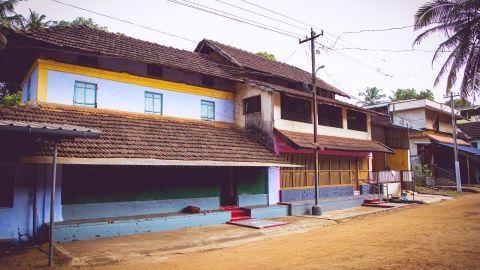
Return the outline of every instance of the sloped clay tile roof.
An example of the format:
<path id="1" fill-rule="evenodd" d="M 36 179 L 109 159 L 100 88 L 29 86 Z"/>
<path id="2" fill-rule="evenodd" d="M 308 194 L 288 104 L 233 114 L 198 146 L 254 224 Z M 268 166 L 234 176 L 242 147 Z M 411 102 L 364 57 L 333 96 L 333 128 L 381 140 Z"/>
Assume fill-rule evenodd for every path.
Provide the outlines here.
<path id="1" fill-rule="evenodd" d="M 244 79 L 244 83 L 265 89 L 272 89 L 283 93 L 301 97 L 311 100 L 313 95 L 310 93 L 299 91 L 298 90 L 282 86 L 264 82 L 256 80 Z M 320 103 L 336 106 L 345 107 L 354 110 L 381 116 L 388 117 L 388 116 L 380 112 L 379 112 L 361 107 L 345 102 L 335 99 L 325 97 L 317 95 L 317 102 Z"/>
<path id="2" fill-rule="evenodd" d="M 285 161 L 254 139 L 248 136 L 246 132 L 228 123 L 212 122 L 197 120 L 191 120 L 137 113 L 130 113 L 104 109 L 88 108 L 66 105 L 43 103 L 29 103 L 22 105 L 0 109 L 0 120 L 11 120 L 27 122 L 44 122 L 42 123 L 77 125 L 99 130 L 101 134 L 99 139 L 78 139 L 62 142 L 59 147 L 59 157 L 85 158 L 109 158 L 146 159 L 192 161 L 212 161 L 287 164 Z M 40 144 L 28 155 L 33 156 L 51 156 L 51 145 L 45 144 Z"/>
<path id="3" fill-rule="evenodd" d="M 231 79 L 235 78 L 230 74 L 217 63 L 211 60 L 206 55 L 165 46 L 154 43 L 84 26 L 58 26 L 48 28 L 29 31 L 17 31 L 16 34 L 27 39 L 43 43 L 49 47 L 53 45 L 62 49 L 78 50 L 83 52 L 114 57 L 119 57 L 141 62 L 161 65 L 188 71 L 189 71 Z"/>
<path id="4" fill-rule="evenodd" d="M 480 138 L 480 121 L 475 121 L 477 122 L 470 122 L 459 124 L 458 123 L 458 128 L 463 132 L 467 134 L 470 138 Z"/>
<path id="5" fill-rule="evenodd" d="M 266 58 L 250 52 L 227 45 L 215 41 L 204 39 L 203 41 L 220 51 L 231 61 L 243 67 L 259 71 L 298 82 L 311 82 L 311 73 L 291 65 L 277 61 L 273 61 Z M 350 95 L 327 83 L 319 78 L 316 79 L 317 87 L 327 90 L 346 97 L 350 97 Z"/>
<path id="6" fill-rule="evenodd" d="M 313 141 L 313 134 L 295 132 L 275 129 L 275 134 L 286 140 L 296 148 L 311 149 L 315 149 L 317 145 L 320 150 L 333 150 L 350 151 L 371 152 L 375 152 L 394 153 L 394 151 L 388 147 L 376 141 L 364 140 L 322 135 L 317 135 L 317 144 L 315 145 Z"/>
<path id="7" fill-rule="evenodd" d="M 430 139 L 436 142 L 444 143 L 449 144 L 454 144 L 453 135 L 433 134 L 432 134 L 425 132 L 417 132 L 419 133 L 414 133 L 410 134 L 409 138 L 423 138 Z M 470 144 L 461 139 L 457 139 L 457 143 L 460 145 L 464 145 L 466 146 L 470 145 Z"/>

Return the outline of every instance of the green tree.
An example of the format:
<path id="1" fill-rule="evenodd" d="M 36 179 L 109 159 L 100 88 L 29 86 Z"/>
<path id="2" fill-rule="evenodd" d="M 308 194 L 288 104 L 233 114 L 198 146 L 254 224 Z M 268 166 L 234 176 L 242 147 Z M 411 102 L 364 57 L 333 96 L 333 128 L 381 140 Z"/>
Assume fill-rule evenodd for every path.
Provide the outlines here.
<path id="1" fill-rule="evenodd" d="M 383 102 L 386 95 L 382 93 L 382 90 L 376 87 L 367 87 L 365 91 L 358 94 L 361 97 L 363 97 L 363 101 L 359 101 L 359 105 L 366 106 L 378 104 Z"/>
<path id="2" fill-rule="evenodd" d="M 461 99 L 454 99 L 454 107 L 457 108 L 462 108 L 471 107 L 473 104 L 468 100 L 460 98 Z M 445 106 L 446 105 L 450 106 L 451 105 L 450 100 L 449 100 L 445 102 Z"/>
<path id="3" fill-rule="evenodd" d="M 391 101 L 401 101 L 406 100 L 417 99 L 418 95 L 417 91 L 414 89 L 412 88 L 408 88 L 410 89 L 397 89 L 397 90 L 393 92 L 393 96 L 390 97 Z"/>
<path id="4" fill-rule="evenodd" d="M 15 9 L 15 6 L 22 0 L 0 0 L 0 27 L 12 28 L 16 28 L 16 27 L 21 25 L 22 20 L 22 16 L 16 13 L 14 9 Z M 7 41 L 6 37 L 0 32 L 0 49 L 2 49 L 6 47 Z"/>
<path id="5" fill-rule="evenodd" d="M 432 63 L 445 53 L 450 52 L 439 72 L 434 83 L 435 86 L 440 82 L 443 76 L 447 74 L 446 92 L 449 93 L 456 82 L 458 73 L 464 68 L 463 76 L 460 87 L 460 93 L 462 97 L 467 97 L 479 92 L 480 54 L 480 1 L 476 0 L 435 0 L 422 5 L 415 15 L 415 30 L 426 29 L 423 33 L 419 34 L 413 44 L 419 44 L 426 38 L 435 34 L 439 34 L 445 36 L 446 40 L 439 45 L 432 59 Z"/>
<path id="6" fill-rule="evenodd" d="M 23 29 L 27 30 L 31 30 L 36 29 L 49 27 L 51 25 L 51 21 L 45 21 L 46 19 L 46 15 L 40 14 L 36 12 L 29 9 L 30 13 L 28 17 L 29 18 L 24 19 L 22 26 Z"/>
<path id="7" fill-rule="evenodd" d="M 261 51 L 256 53 L 258 54 L 256 55 L 259 55 L 270 60 L 275 61 L 276 61 L 276 59 L 274 55 L 269 53 L 265 51 Z"/>
<path id="8" fill-rule="evenodd" d="M 96 23 L 90 18 L 77 17 L 75 20 L 71 21 L 65 21 L 63 20 L 59 22 L 55 22 L 54 25 L 63 26 L 72 26 L 79 25 L 86 26 L 88 27 L 106 31 L 108 30 L 107 27 L 106 27 L 99 25 Z"/>
<path id="9" fill-rule="evenodd" d="M 5 107 L 12 106 L 16 105 L 20 103 L 22 99 L 22 92 L 20 91 L 18 91 L 14 93 L 8 93 L 0 96 L 0 107 Z"/>
<path id="10" fill-rule="evenodd" d="M 434 100 L 434 95 L 432 91 L 427 89 L 427 90 L 422 91 L 418 92 L 414 88 L 410 88 L 408 89 L 397 89 L 390 98 L 391 101 L 400 101 L 409 100 L 416 99 L 414 100 L 425 99 Z"/>
<path id="11" fill-rule="evenodd" d="M 15 6 L 22 0 L 0 0 L 0 26 L 2 26 L 8 28 L 14 28 L 20 26 L 22 22 L 22 17 L 21 15 L 16 13 L 15 10 Z"/>
<path id="12" fill-rule="evenodd" d="M 419 94 L 418 94 L 416 99 L 425 99 L 434 100 L 434 95 L 432 91 L 428 89 L 422 91 L 420 91 Z"/>

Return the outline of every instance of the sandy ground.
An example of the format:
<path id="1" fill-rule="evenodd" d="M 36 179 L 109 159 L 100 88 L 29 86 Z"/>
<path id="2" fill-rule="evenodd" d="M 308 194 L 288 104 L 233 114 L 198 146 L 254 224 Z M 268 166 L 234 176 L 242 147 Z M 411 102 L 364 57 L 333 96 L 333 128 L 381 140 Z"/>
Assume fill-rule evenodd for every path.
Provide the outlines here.
<path id="1" fill-rule="evenodd" d="M 202 251 L 156 256 L 150 254 L 117 263 L 94 267 L 97 269 L 236 269 L 240 267 L 244 269 L 412 269 L 480 269 L 480 195 L 467 195 L 449 201 L 428 205 L 422 205 L 344 221 L 337 224 L 294 234 L 282 235 L 252 242 Z M 44 255 L 38 252 L 28 252 L 21 254 L 0 258 L 0 269 L 26 269 L 38 264 L 38 260 L 45 260 Z M 57 269 L 78 269 L 71 267 L 63 267 Z M 95 251 L 95 244 L 91 248 Z M 81 267 L 87 269 L 92 267 Z"/>

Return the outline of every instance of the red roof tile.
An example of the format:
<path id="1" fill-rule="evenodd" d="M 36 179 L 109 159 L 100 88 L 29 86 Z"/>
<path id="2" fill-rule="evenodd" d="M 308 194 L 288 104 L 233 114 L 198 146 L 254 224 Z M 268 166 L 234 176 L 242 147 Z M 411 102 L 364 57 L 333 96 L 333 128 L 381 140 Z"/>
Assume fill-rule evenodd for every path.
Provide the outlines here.
<path id="1" fill-rule="evenodd" d="M 317 142 L 318 143 L 314 144 L 312 134 L 295 132 L 280 130 L 275 129 L 275 134 L 285 139 L 295 147 L 299 148 L 310 149 L 314 149 L 318 147 L 322 150 L 331 150 L 352 151 L 371 152 L 375 152 L 394 153 L 394 151 L 388 147 L 376 141 L 355 139 L 332 136 L 321 135 L 317 135 Z"/>
<path id="2" fill-rule="evenodd" d="M 165 46 L 150 42 L 84 26 L 58 26 L 54 27 L 28 31 L 17 31 L 16 34 L 27 39 L 41 42 L 64 49 L 71 49 L 89 53 L 109 56 L 126 58 L 131 60 L 161 65 L 188 71 L 197 72 L 204 74 L 233 79 L 234 77 L 230 74 L 217 63 L 211 60 L 206 55 Z"/>
<path id="3" fill-rule="evenodd" d="M 27 122 L 40 122 L 44 123 L 76 125 L 95 129 L 101 132 L 100 139 L 77 139 L 63 142 L 59 147 L 59 157 L 89 158 L 118 158 L 172 160 L 185 161 L 212 161 L 285 164 L 285 161 L 247 134 L 244 130 L 227 123 L 213 122 L 198 120 L 191 120 L 137 113 L 130 113 L 104 109 L 88 108 L 74 106 L 44 103 L 30 104 L 0 109 L 0 120 L 11 120 Z M 33 156 L 51 156 L 51 146 L 47 144 L 41 144 L 34 147 L 28 155 Z"/>
<path id="4" fill-rule="evenodd" d="M 259 71 L 298 82 L 311 82 L 311 73 L 291 65 L 277 61 L 273 61 L 266 58 L 250 52 L 227 45 L 215 41 L 204 39 L 199 45 L 196 50 L 197 51 L 202 43 L 206 44 L 219 51 L 232 62 L 243 67 Z M 350 97 L 350 95 L 327 83 L 319 78 L 317 78 L 317 87 L 327 90 L 346 97 Z"/>

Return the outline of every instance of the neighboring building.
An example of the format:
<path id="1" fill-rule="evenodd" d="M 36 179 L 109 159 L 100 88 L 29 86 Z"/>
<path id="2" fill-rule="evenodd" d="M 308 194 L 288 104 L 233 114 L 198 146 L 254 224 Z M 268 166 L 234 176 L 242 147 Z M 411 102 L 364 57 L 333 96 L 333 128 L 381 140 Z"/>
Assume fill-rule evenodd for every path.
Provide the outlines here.
<path id="1" fill-rule="evenodd" d="M 10 42 L 0 56 L 0 79 L 21 85 L 25 104 L 0 110 L 1 148 L 1 174 L 6 176 L 0 208 L 0 239 L 12 239 L 24 234 L 34 235 L 48 223 L 49 199 L 53 142 L 59 140 L 57 183 L 55 197 L 55 241 L 66 241 L 223 223 L 230 220 L 235 206 L 247 207 L 249 216 L 261 218 L 288 215 L 288 206 L 276 203 L 313 199 L 312 153 L 314 148 L 320 148 L 320 180 L 322 198 L 343 197 L 347 203 L 333 204 L 325 200 L 325 210 L 362 204 L 363 197 L 354 195 L 369 191 L 367 183 L 371 172 L 371 159 L 374 152 L 393 153 L 390 148 L 372 140 L 371 115 L 376 113 L 335 99 L 336 95 L 349 96 L 319 79 L 316 88 L 319 93 L 319 129 L 318 144 L 313 144 L 310 95 L 303 87 L 310 77 L 308 72 L 225 45 L 207 40 L 200 42 L 194 53 L 81 26 L 71 26 L 29 31 L 2 30 Z M 179 212 L 187 206 L 197 206 L 206 212 L 188 215 Z"/>
<path id="2" fill-rule="evenodd" d="M 431 100 L 424 99 L 422 100 L 413 100 L 394 102 L 371 107 L 381 108 L 382 106 L 385 110 L 388 105 L 388 110 L 392 124 L 407 127 L 411 130 L 408 132 L 411 169 L 419 165 L 427 165 L 431 166 L 436 176 L 454 179 L 454 164 L 451 107 Z M 477 159 L 475 152 L 471 152 L 473 147 L 467 142 L 459 138 L 457 142 L 459 146 L 459 157 L 461 168 L 462 183 L 470 183 L 472 173 L 468 173 L 471 161 Z M 455 114 L 459 116 L 459 112 L 455 110 Z"/>
<path id="3" fill-rule="evenodd" d="M 480 105 L 472 105 L 472 106 L 458 109 L 460 112 L 461 116 L 468 120 L 475 121 L 480 121 Z"/>

